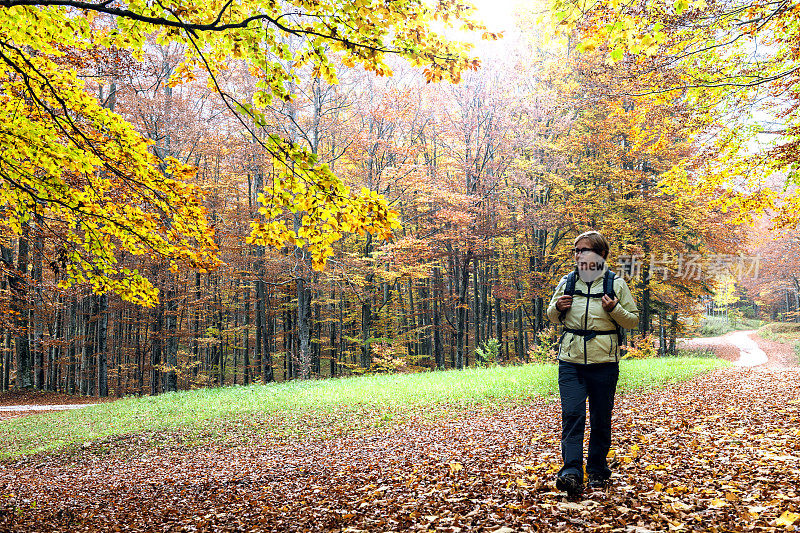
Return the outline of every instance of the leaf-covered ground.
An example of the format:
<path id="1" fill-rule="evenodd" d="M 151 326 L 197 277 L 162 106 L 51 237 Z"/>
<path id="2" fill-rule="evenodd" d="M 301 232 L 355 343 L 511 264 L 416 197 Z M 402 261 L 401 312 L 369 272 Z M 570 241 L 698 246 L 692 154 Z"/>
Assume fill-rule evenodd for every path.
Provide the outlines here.
<path id="1" fill-rule="evenodd" d="M 559 467 L 559 404 L 547 399 L 493 413 L 476 412 L 457 419 L 422 417 L 373 433 L 316 440 L 227 442 L 197 447 L 153 446 L 148 437 L 123 439 L 114 443 L 92 444 L 78 452 L 22 458 L 0 464 L 0 530 L 5 531 L 542 531 L 705 531 L 800 530 L 800 370 L 793 368 L 725 369 L 655 393 L 619 395 L 615 413 L 615 471 L 610 489 L 585 493 L 583 501 L 571 502 L 553 488 L 554 473 Z"/>

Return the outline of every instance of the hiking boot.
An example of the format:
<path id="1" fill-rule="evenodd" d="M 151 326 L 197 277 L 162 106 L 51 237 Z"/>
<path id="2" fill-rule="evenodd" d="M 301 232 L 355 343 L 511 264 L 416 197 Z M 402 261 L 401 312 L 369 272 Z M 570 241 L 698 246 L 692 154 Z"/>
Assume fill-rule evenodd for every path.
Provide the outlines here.
<path id="1" fill-rule="evenodd" d="M 569 474 L 557 477 L 556 484 L 556 489 L 560 491 L 565 491 L 569 499 L 576 499 L 583 493 L 583 483 L 577 475 L 573 474 Z"/>
<path id="2" fill-rule="evenodd" d="M 587 486 L 592 489 L 605 489 L 608 483 L 608 480 L 601 476 L 596 474 L 588 474 L 587 482 Z"/>

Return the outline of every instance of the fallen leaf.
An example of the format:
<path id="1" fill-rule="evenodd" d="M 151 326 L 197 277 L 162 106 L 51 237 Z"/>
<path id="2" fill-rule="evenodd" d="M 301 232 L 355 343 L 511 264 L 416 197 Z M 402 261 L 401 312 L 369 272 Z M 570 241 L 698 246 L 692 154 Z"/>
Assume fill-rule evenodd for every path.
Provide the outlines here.
<path id="1" fill-rule="evenodd" d="M 792 526 L 800 517 L 800 513 L 795 513 L 787 510 L 778 518 L 775 521 L 774 526 Z"/>

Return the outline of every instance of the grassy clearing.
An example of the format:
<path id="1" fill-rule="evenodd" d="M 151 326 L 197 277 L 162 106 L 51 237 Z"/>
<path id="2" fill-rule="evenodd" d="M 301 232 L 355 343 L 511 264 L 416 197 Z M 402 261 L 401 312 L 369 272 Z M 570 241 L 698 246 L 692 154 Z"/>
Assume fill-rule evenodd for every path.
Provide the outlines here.
<path id="1" fill-rule="evenodd" d="M 720 336 L 732 331 L 757 329 L 765 324 L 760 320 L 737 317 L 732 317 L 729 319 L 722 317 L 708 317 L 702 319 L 698 328 L 694 334 L 689 336 L 708 337 L 713 337 Z"/>
<path id="2" fill-rule="evenodd" d="M 682 348 L 678 350 L 678 356 L 685 358 L 713 358 L 717 357 L 712 347 L 704 346 L 697 346 L 699 347 Z"/>
<path id="3" fill-rule="evenodd" d="M 19 418 L 0 423 L 0 458 L 72 448 L 125 435 L 161 435 L 163 442 L 175 442 L 174 435 L 179 432 L 182 445 L 226 438 L 245 438 L 249 436 L 329 436 L 349 431 L 380 427 L 401 421 L 410 415 L 455 416 L 464 409 L 495 408 L 526 401 L 532 397 L 557 397 L 557 367 L 553 365 L 530 365 L 398 375 L 383 375 L 185 391 L 152 397 L 130 398 L 78 410 Z M 670 358 L 624 361 L 619 384 L 621 393 L 650 388 L 686 379 L 725 365 L 723 361 L 711 358 L 680 358 Z M 442 406 L 448 409 L 430 409 Z"/>

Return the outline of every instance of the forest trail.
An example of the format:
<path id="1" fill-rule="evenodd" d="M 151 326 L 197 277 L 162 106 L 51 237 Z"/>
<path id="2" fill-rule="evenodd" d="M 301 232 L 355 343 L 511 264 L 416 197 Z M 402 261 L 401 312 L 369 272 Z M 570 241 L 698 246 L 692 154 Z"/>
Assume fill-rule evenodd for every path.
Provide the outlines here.
<path id="1" fill-rule="evenodd" d="M 756 367 L 763 366 L 776 369 L 798 368 L 798 358 L 790 345 L 764 339 L 758 336 L 756 330 L 731 331 L 721 336 L 683 339 L 678 339 L 678 348 L 693 349 L 708 349 L 712 351 L 718 356 L 742 367 Z"/>
<path id="2" fill-rule="evenodd" d="M 89 403 L 84 404 L 58 405 L 20 405 L 0 406 L 0 412 L 12 412 L 43 411 L 66 410 L 75 409 L 94 405 L 98 404 Z"/>
<path id="3" fill-rule="evenodd" d="M 21 416 L 25 416 L 50 411 L 70 410 L 95 405 L 101 402 L 113 401 L 115 398 L 104 398 L 84 397 L 45 391 L 27 390 L 3 392 L 0 396 L 0 421 Z"/>
<path id="4" fill-rule="evenodd" d="M 32 457 L 0 463 L 0 530 L 17 531 L 408 531 L 412 530 L 509 532 L 516 531 L 772 531 L 800 524 L 800 369 L 760 367 L 731 367 L 650 393 L 619 395 L 615 409 L 613 446 L 616 453 L 611 488 L 586 494 L 581 502 L 569 502 L 554 489 L 554 475 L 559 467 L 559 406 L 554 399 L 538 398 L 525 405 L 453 419 L 428 411 L 404 423 L 366 434 L 338 436 L 319 440 L 230 440 L 208 446 L 190 446 L 177 435 L 169 445 L 157 448 L 137 436 L 88 444 L 70 453 Z"/>

